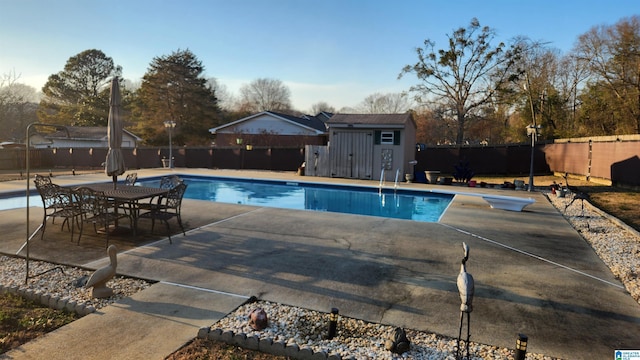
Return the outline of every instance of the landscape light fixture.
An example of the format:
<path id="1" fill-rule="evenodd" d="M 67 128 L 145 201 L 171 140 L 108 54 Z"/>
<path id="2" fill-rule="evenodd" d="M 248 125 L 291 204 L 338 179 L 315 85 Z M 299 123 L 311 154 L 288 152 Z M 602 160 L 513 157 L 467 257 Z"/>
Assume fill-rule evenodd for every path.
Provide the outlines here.
<path id="1" fill-rule="evenodd" d="M 339 310 L 336 308 L 332 308 L 331 310 L 330 317 L 328 334 L 327 339 L 333 339 L 333 338 L 336 334 L 337 323 L 338 319 Z"/>
<path id="2" fill-rule="evenodd" d="M 172 132 L 176 125 L 176 121 L 169 120 L 164 122 L 164 126 L 168 129 L 169 133 L 169 168 L 173 169 L 174 165 L 173 163 L 172 146 Z"/>
<path id="3" fill-rule="evenodd" d="M 515 360 L 525 360 L 526 354 L 527 345 L 528 337 L 524 334 L 518 334 L 518 339 L 517 337 L 516 343 Z"/>

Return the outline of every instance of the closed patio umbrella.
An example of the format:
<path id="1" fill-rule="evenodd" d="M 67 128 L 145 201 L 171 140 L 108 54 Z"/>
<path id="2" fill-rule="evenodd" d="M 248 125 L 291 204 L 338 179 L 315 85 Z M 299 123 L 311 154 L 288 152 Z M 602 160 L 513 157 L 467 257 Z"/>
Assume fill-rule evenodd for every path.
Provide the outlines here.
<path id="1" fill-rule="evenodd" d="M 114 188 L 115 189 L 118 175 L 122 175 L 125 171 L 125 167 L 124 158 L 121 151 L 123 127 L 120 113 L 121 107 L 121 100 L 118 77 L 114 77 L 111 84 L 110 99 L 110 107 L 108 121 L 108 143 L 109 147 L 105 163 L 105 171 L 107 175 L 112 176 Z"/>

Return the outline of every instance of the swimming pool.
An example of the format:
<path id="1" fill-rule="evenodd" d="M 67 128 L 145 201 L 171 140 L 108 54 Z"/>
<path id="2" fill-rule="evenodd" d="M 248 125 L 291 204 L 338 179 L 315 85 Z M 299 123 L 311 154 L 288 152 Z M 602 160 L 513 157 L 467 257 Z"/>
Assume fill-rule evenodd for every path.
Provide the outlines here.
<path id="1" fill-rule="evenodd" d="M 385 189 L 381 192 L 376 188 L 341 185 L 331 185 L 311 183 L 258 180 L 248 180 L 213 177 L 182 176 L 188 185 L 185 198 L 235 204 L 342 213 L 411 220 L 425 222 L 438 222 L 451 201 L 454 195 L 414 191 Z M 159 179 L 143 180 L 139 183 L 146 186 L 158 186 Z"/>
<path id="2" fill-rule="evenodd" d="M 24 190 L 21 194 L 14 193 L 5 195 L 0 198 L 0 210 L 5 210 L 21 208 L 26 208 L 26 196 L 24 196 Z M 40 195 L 35 190 L 31 192 L 29 201 L 31 206 L 42 207 L 42 203 Z"/>
<path id="3" fill-rule="evenodd" d="M 438 222 L 451 202 L 454 195 L 400 189 L 396 190 L 386 188 L 381 191 L 374 187 L 322 184 L 303 182 L 292 182 L 265 180 L 248 180 L 232 178 L 180 175 L 188 185 L 184 198 L 224 203 L 304 210 L 342 213 L 429 222 Z M 26 197 L 15 193 L 0 197 L 0 211 L 26 207 Z M 139 185 L 156 187 L 159 183 L 159 178 L 140 179 Z M 43 206 L 40 197 L 34 189 L 30 197 L 30 206 Z"/>

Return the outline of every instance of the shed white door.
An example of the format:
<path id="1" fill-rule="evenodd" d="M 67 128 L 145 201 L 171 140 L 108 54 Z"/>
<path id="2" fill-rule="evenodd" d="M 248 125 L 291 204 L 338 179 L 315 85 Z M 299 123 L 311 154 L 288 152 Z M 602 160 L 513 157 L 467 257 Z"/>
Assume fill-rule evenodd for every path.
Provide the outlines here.
<path id="1" fill-rule="evenodd" d="M 373 155 L 373 144 L 374 140 L 373 131 L 364 131 L 360 132 L 348 131 L 334 131 L 331 141 L 330 147 L 331 165 L 331 176 L 335 177 L 361 179 L 372 179 Z"/>

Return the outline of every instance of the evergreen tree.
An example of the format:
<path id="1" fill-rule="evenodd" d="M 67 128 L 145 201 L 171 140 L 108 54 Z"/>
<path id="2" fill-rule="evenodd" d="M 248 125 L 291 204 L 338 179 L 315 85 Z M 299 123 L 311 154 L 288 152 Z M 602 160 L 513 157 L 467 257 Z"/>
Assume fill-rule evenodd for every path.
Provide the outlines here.
<path id="1" fill-rule="evenodd" d="M 202 64 L 190 50 L 178 50 L 169 55 L 154 58 L 137 92 L 133 113 L 136 122 L 134 132 L 143 138 L 148 145 L 165 145 L 169 139 L 164 125 L 164 121 L 174 121 L 176 125 L 174 132 L 173 142 L 177 145 L 208 145 L 211 140 L 208 130 L 220 124 L 220 111 L 214 89 L 203 75 L 204 69 Z"/>
<path id="2" fill-rule="evenodd" d="M 42 90 L 44 95 L 41 101 L 38 116 L 41 122 L 85 126 L 106 126 L 108 121 L 110 80 L 114 76 L 120 76 L 122 67 L 115 66 L 112 58 L 108 57 L 100 50 L 91 49 L 82 52 L 70 58 L 61 72 L 51 75 Z"/>

